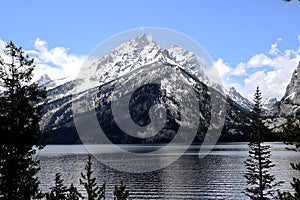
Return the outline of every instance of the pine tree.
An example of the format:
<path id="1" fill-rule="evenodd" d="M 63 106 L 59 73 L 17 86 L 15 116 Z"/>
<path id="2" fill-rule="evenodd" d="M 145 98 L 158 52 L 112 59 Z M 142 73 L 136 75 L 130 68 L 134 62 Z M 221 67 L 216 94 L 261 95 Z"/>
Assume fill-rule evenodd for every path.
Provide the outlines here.
<path id="1" fill-rule="evenodd" d="M 55 178 L 55 186 L 51 188 L 50 187 L 51 191 L 47 194 L 46 195 L 46 199 L 49 200 L 67 200 L 67 191 L 68 191 L 67 187 L 63 185 L 63 180 L 60 173 L 56 173 Z"/>
<path id="2" fill-rule="evenodd" d="M 93 172 L 91 168 L 92 166 L 91 156 L 89 154 L 87 165 L 86 163 L 85 168 L 86 174 L 81 173 L 82 180 L 81 178 L 80 180 L 80 184 L 83 185 L 87 192 L 88 197 L 86 198 L 89 200 L 100 200 L 105 198 L 105 183 L 103 183 L 103 185 L 101 187 L 97 186 L 96 178 L 93 178 L 92 175 Z"/>
<path id="3" fill-rule="evenodd" d="M 55 178 L 55 186 L 51 188 L 49 193 L 44 194 L 44 196 L 46 199 L 47 200 L 78 200 L 81 198 L 83 199 L 82 195 L 80 193 L 77 189 L 72 183 L 68 189 L 63 183 L 63 180 L 60 173 L 56 173 Z"/>
<path id="4" fill-rule="evenodd" d="M 282 136 L 286 144 L 295 146 L 293 147 L 295 148 L 288 148 L 289 150 L 298 151 L 299 151 L 300 147 L 300 129 L 299 125 L 300 117 L 297 117 L 291 116 L 287 118 L 287 122 L 283 127 L 283 131 Z M 300 179 L 295 177 L 294 176 L 292 184 L 291 182 L 292 187 L 294 190 L 294 194 L 287 192 L 279 193 L 280 199 L 295 200 L 296 200 L 300 199 Z M 291 167 L 295 170 L 300 171 L 300 162 L 298 163 L 291 163 Z"/>
<path id="5" fill-rule="evenodd" d="M 121 185 L 119 186 L 115 185 L 114 192 L 114 200 L 125 200 L 127 199 L 129 195 L 129 191 L 127 189 L 126 191 L 126 186 L 121 180 Z"/>
<path id="6" fill-rule="evenodd" d="M 284 124 L 283 128 L 282 137 L 287 145 L 292 145 L 296 147 L 294 148 L 288 148 L 289 150 L 298 151 L 300 148 L 300 129 L 299 125 L 300 121 L 300 116 L 296 117 L 294 116 L 290 116 L 287 118 L 287 122 Z"/>
<path id="7" fill-rule="evenodd" d="M 69 188 L 68 190 L 67 199 L 70 200 L 79 200 L 81 197 L 83 200 L 83 196 L 81 194 L 73 184 L 74 183 L 72 183 Z"/>
<path id="8" fill-rule="evenodd" d="M 249 158 L 245 162 L 245 164 L 247 171 L 244 176 L 247 180 L 248 187 L 246 189 L 244 193 L 252 199 L 262 200 L 269 199 L 275 195 L 276 193 L 275 187 L 279 185 L 280 183 L 275 182 L 275 177 L 270 174 L 268 170 L 274 166 L 270 159 L 271 154 L 269 145 L 263 145 L 263 130 L 266 129 L 263 123 L 261 112 L 261 94 L 258 86 L 254 96 L 254 107 L 251 113 L 251 120 L 252 118 L 251 129 L 253 130 L 250 137 L 249 148 Z"/>
<path id="9" fill-rule="evenodd" d="M 40 193 L 38 186 L 39 183 L 36 175 L 39 169 L 39 162 L 33 159 L 35 152 L 33 146 L 43 147 L 39 143 L 45 134 L 41 130 L 39 126 L 39 122 L 42 111 L 42 101 L 46 98 L 46 93 L 45 89 L 39 89 L 37 85 L 31 82 L 34 68 L 33 60 L 28 57 L 21 48 L 17 48 L 12 41 L 6 44 L 4 52 L 5 54 L 4 58 L 0 58 L 0 167 L 0 198 L 10 200 L 28 200 L 38 196 Z"/>

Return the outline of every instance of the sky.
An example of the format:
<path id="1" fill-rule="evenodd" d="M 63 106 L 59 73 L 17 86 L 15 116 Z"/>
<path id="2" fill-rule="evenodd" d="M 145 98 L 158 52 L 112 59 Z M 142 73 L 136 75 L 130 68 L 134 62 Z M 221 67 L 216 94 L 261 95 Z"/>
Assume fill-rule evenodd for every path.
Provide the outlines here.
<path id="1" fill-rule="evenodd" d="M 114 35 L 131 29 L 145 27 L 158 27 L 170 29 L 183 33 L 192 38 L 206 50 L 213 60 L 221 76 L 225 87 L 233 86 L 244 96 L 252 100 L 256 86 L 260 86 L 264 98 L 275 97 L 279 99 L 284 95 L 285 89 L 290 80 L 293 71 L 297 66 L 300 59 L 300 1 L 294 0 L 289 3 L 279 0 L 190 0 L 182 1 L 166 0 L 162 1 L 156 0 L 148 1 L 134 0 L 120 1 L 113 0 L 109 1 L 91 0 L 83 1 L 59 0 L 45 1 L 17 1 L 2 1 L 0 9 L 0 49 L 3 49 L 5 42 L 12 41 L 18 46 L 22 46 L 35 60 L 37 67 L 35 73 L 35 78 L 46 73 L 53 79 L 68 76 L 75 76 L 84 60 L 97 45 Z"/>

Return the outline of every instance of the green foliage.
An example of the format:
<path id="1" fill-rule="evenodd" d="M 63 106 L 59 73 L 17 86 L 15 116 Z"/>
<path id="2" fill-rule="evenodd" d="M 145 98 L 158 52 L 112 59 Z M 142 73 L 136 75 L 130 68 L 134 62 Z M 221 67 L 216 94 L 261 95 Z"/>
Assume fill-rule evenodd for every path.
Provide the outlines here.
<path id="1" fill-rule="evenodd" d="M 119 186 L 115 185 L 114 192 L 114 200 L 125 200 L 127 199 L 129 195 L 129 191 L 127 189 L 126 191 L 126 186 L 121 180 L 121 185 Z"/>
<path id="2" fill-rule="evenodd" d="M 254 102 L 254 106 L 250 114 L 251 121 L 250 126 L 251 133 L 250 134 L 250 143 L 252 142 L 257 143 L 261 143 L 261 141 L 264 141 L 264 134 L 267 130 L 267 129 L 263 122 L 262 112 L 261 105 L 261 98 L 262 100 L 260 89 L 259 91 L 259 87 L 257 87 L 256 92 L 255 91 L 253 102 Z"/>
<path id="3" fill-rule="evenodd" d="M 82 180 L 81 178 L 80 180 L 80 184 L 83 185 L 87 192 L 88 197 L 86 198 L 89 200 L 100 200 L 105 198 L 105 183 L 103 183 L 103 185 L 101 187 L 97 186 L 96 178 L 93 178 L 92 175 L 93 172 L 91 168 L 92 166 L 91 156 L 89 156 L 88 159 L 88 161 L 84 168 L 86 173 L 85 174 L 81 173 Z"/>
<path id="4" fill-rule="evenodd" d="M 39 162 L 33 159 L 35 152 L 33 148 L 34 145 L 42 148 L 39 141 L 46 135 L 41 130 L 39 126 L 39 122 L 42 111 L 42 103 L 46 97 L 46 93 L 45 89 L 39 89 L 37 85 L 31 82 L 34 68 L 33 60 L 28 57 L 21 48 L 17 48 L 11 41 L 6 46 L 4 52 L 6 57 L 0 59 L 0 167 L 0 198 L 11 200 L 28 200 L 39 196 L 40 192 L 38 188 L 39 183 L 36 175 L 39 169 Z"/>
<path id="5" fill-rule="evenodd" d="M 88 200 L 98 200 L 105 199 L 105 182 L 101 187 L 97 186 L 96 178 L 93 178 L 92 175 L 93 171 L 92 170 L 92 165 L 91 156 L 89 156 L 86 164 L 84 170 L 85 168 L 85 173 L 86 174 L 82 173 L 81 174 L 82 179 L 79 179 L 81 185 L 83 185 L 86 191 Z M 45 194 L 44 196 L 45 196 L 47 200 L 74 200 L 85 199 L 73 184 L 67 189 L 67 187 L 63 185 L 63 180 L 61 177 L 60 173 L 57 173 L 55 179 L 55 186 L 51 188 L 50 192 Z M 130 191 L 126 190 L 126 186 L 121 180 L 121 185 L 119 186 L 116 185 L 114 188 L 114 200 L 125 200 L 129 197 L 129 192 Z"/>
<path id="6" fill-rule="evenodd" d="M 270 146 L 268 145 L 263 146 L 256 143 L 250 143 L 249 146 L 250 150 L 249 151 L 249 158 L 245 162 L 246 167 L 247 171 L 244 176 L 247 180 L 248 188 L 246 188 L 246 195 L 253 199 L 268 199 L 276 195 L 277 190 L 273 189 L 281 183 L 275 182 L 275 177 L 268 172 L 268 168 L 269 169 L 275 166 L 270 160 Z"/>
<path id="7" fill-rule="evenodd" d="M 67 198 L 67 191 L 68 191 L 67 187 L 63 185 L 63 180 L 60 173 L 56 173 L 55 178 L 55 186 L 51 188 L 51 191 L 47 194 L 46 195 L 46 199 L 49 200 L 66 200 Z"/>
<path id="8" fill-rule="evenodd" d="M 74 183 L 72 183 L 69 188 L 68 191 L 69 193 L 67 195 L 67 199 L 72 200 L 79 200 L 80 198 L 84 198 L 83 197 L 81 194 L 73 184 Z"/>
<path id="9" fill-rule="evenodd" d="M 300 117 L 290 116 L 287 120 L 286 124 L 283 127 L 282 138 L 284 139 L 285 143 L 289 145 L 293 145 L 293 148 L 288 148 L 288 150 L 299 151 L 300 145 L 300 129 L 299 125 Z M 294 194 L 287 192 L 279 193 L 279 198 L 281 199 L 292 200 L 296 200 L 300 199 L 300 179 L 295 177 L 294 176 L 292 184 L 291 182 L 292 187 L 294 190 Z M 298 163 L 291 163 L 291 167 L 295 170 L 300 171 L 300 162 Z"/>
<path id="10" fill-rule="evenodd" d="M 46 200 L 78 200 L 81 198 L 83 198 L 81 194 L 78 191 L 76 187 L 75 187 L 72 183 L 68 189 L 63 183 L 63 180 L 60 173 L 56 173 L 55 178 L 55 186 L 51 188 L 50 192 L 45 194 Z"/>
<path id="11" fill-rule="evenodd" d="M 300 126 L 299 128 L 300 117 L 290 116 L 287 118 L 287 122 L 284 124 L 283 128 L 282 137 L 287 145 L 294 145 L 295 148 L 289 148 L 289 150 L 297 151 L 300 147 Z"/>
<path id="12" fill-rule="evenodd" d="M 270 159 L 270 145 L 262 145 L 263 139 L 263 131 L 265 128 L 262 120 L 261 111 L 261 94 L 258 86 L 254 96 L 254 107 L 251 113 L 251 127 L 252 131 L 249 144 L 249 158 L 245 162 L 245 164 L 247 171 L 244 176 L 247 180 L 248 187 L 246 189 L 244 193 L 252 199 L 258 199 L 262 200 L 269 199 L 275 196 L 276 192 L 274 188 L 280 184 L 279 182 L 275 182 L 275 177 L 267 171 L 274 166 Z"/>
<path id="13" fill-rule="evenodd" d="M 43 195 L 39 189 L 39 182 L 36 175 L 39 170 L 39 161 L 32 158 L 36 152 L 33 146 L 39 147 L 39 149 L 43 148 L 42 142 L 46 135 L 40 128 L 39 123 L 42 112 L 43 102 L 46 97 L 46 89 L 40 89 L 36 84 L 31 82 L 34 68 L 33 60 L 28 57 L 21 48 L 18 48 L 11 42 L 6 45 L 4 59 L 0 57 L 0 199 L 7 200 L 21 200 L 40 199 L 44 197 L 49 200 L 75 200 L 83 198 L 76 188 L 73 184 L 68 188 L 64 186 L 60 173 L 57 173 L 55 179 L 55 185 L 48 194 Z M 81 183 L 86 190 L 88 195 L 88 200 L 99 200 L 105 198 L 105 182 L 101 187 L 97 186 L 96 179 L 92 177 L 91 163 L 91 157 L 90 155 L 88 161 L 85 167 L 86 174 L 81 173 L 80 185 Z M 129 194 L 122 182 L 120 187 L 116 186 L 115 189 L 117 199 L 126 199 Z"/>

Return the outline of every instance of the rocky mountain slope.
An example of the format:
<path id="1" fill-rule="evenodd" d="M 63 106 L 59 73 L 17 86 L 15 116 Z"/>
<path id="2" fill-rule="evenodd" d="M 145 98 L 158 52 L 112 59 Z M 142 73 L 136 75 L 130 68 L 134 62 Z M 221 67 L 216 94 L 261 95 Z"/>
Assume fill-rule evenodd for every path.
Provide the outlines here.
<path id="1" fill-rule="evenodd" d="M 265 112 L 268 113 L 272 108 L 278 101 L 276 97 L 272 97 L 274 98 L 267 98 L 262 101 L 262 107 Z"/>
<path id="2" fill-rule="evenodd" d="M 282 98 L 282 99 L 273 106 L 269 113 L 271 116 L 278 117 L 285 117 L 291 115 L 300 115 L 300 61 L 298 66 L 293 73 L 292 76 L 291 80 L 286 89 L 285 95 Z"/>
<path id="3" fill-rule="evenodd" d="M 241 109 L 245 109 L 246 111 L 250 111 L 253 107 L 254 106 L 253 103 L 246 98 L 241 95 L 234 87 L 229 87 L 231 88 L 227 88 L 229 89 L 224 91 L 226 91 L 226 94 L 227 98 L 228 98 L 235 102 L 240 106 L 241 106 Z"/>
<path id="4" fill-rule="evenodd" d="M 268 124 L 269 128 L 273 129 L 276 132 L 280 132 L 282 129 L 282 125 L 286 122 L 286 118 L 289 116 L 299 116 L 300 114 L 300 61 L 297 67 L 293 73 L 292 76 L 291 80 L 286 89 L 286 91 L 284 95 L 281 99 L 281 100 L 274 104 L 268 114 L 270 117 L 267 124 Z"/>
<path id="5" fill-rule="evenodd" d="M 111 107 L 112 101 L 112 92 L 115 88 L 118 82 L 126 82 L 134 79 L 134 76 L 145 66 L 152 66 L 156 64 L 164 65 L 166 70 L 163 74 L 170 79 L 175 79 L 181 81 L 183 85 L 188 85 L 197 95 L 197 99 L 199 103 L 199 112 L 201 116 L 195 142 L 201 142 L 203 139 L 208 128 L 211 117 L 225 114 L 225 124 L 222 133 L 221 140 L 225 141 L 230 140 L 244 140 L 249 131 L 246 126 L 249 122 L 248 113 L 252 105 L 251 102 L 244 98 L 232 87 L 226 95 L 213 88 L 209 87 L 210 82 L 203 69 L 199 64 L 196 55 L 178 46 L 174 45 L 168 49 L 163 49 L 145 35 L 141 35 L 118 46 L 109 53 L 91 64 L 84 67 L 79 78 L 62 84 L 62 80 L 50 80 L 49 77 L 42 77 L 40 84 L 48 87 L 48 97 L 41 123 L 44 128 L 50 133 L 49 143 L 80 143 L 81 141 L 77 134 L 73 119 L 72 106 L 80 101 L 80 106 L 77 111 L 83 115 L 93 115 L 92 111 L 96 110 L 98 121 L 108 137 L 115 143 L 143 143 L 166 142 L 171 140 L 176 134 L 180 126 L 187 127 L 191 125 L 182 122 L 183 115 L 188 115 L 194 112 L 191 107 L 184 109 L 180 107 L 180 101 L 186 98 L 186 89 L 176 87 L 166 83 L 167 79 L 156 85 L 146 85 L 138 89 L 131 98 L 130 103 L 131 117 L 135 123 L 141 126 L 145 126 L 151 122 L 148 113 L 151 106 L 158 103 L 165 105 L 167 112 L 167 121 L 157 135 L 143 139 L 129 136 L 122 131 L 115 122 Z M 218 102 L 223 102 L 227 106 L 217 110 L 210 110 L 212 101 L 212 94 Z M 86 141 L 93 143 L 93 127 L 84 127 L 87 134 Z M 154 69 L 147 74 L 161 74 L 162 70 L 156 71 Z M 130 94 L 122 89 L 122 95 L 126 96 Z M 180 71 L 180 75 L 173 75 L 169 72 L 173 70 L 175 74 Z M 80 124 L 88 124 L 84 119 Z M 179 91 L 174 96 L 173 91 Z M 225 113 L 220 112 L 221 109 L 227 112 Z M 158 115 L 161 111 L 155 110 Z"/>

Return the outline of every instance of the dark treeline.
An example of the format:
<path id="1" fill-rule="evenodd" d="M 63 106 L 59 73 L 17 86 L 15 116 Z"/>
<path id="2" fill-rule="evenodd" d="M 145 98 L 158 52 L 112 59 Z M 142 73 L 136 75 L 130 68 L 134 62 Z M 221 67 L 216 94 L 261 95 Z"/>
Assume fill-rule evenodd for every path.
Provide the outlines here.
<path id="1" fill-rule="evenodd" d="M 60 173 L 56 173 L 55 178 L 55 184 L 48 193 L 44 193 L 43 196 L 47 200 L 77 200 L 81 199 L 96 200 L 100 200 L 105 199 L 105 193 L 106 185 L 105 181 L 101 186 L 99 186 L 95 177 L 93 177 L 92 164 L 91 156 L 88 156 L 88 160 L 84 168 L 84 172 L 81 174 L 81 178 L 79 179 L 80 183 L 84 188 L 86 192 L 86 195 L 80 193 L 76 187 L 72 184 L 68 187 L 63 184 L 63 180 Z M 119 186 L 115 184 L 113 195 L 115 200 L 124 200 L 128 199 L 130 191 L 126 190 L 126 185 L 121 181 Z"/>

